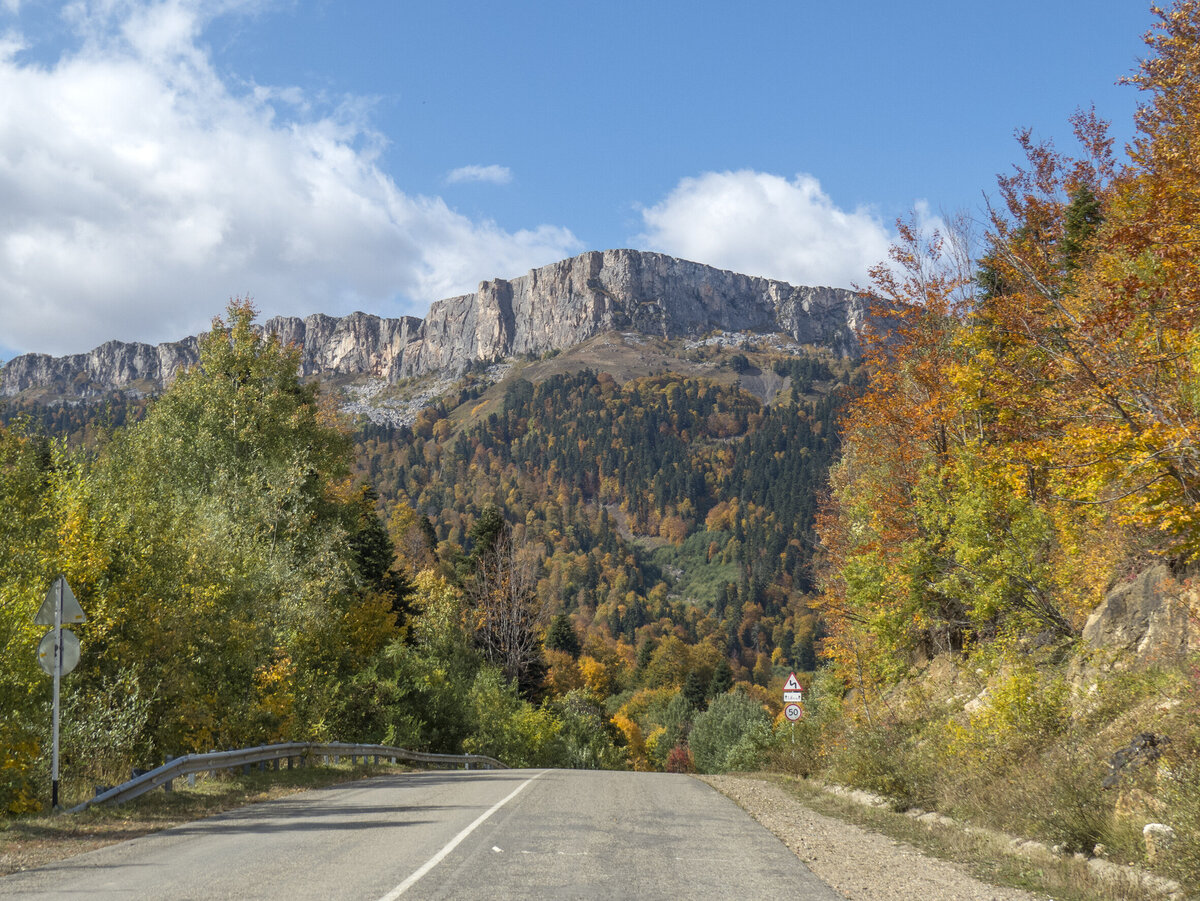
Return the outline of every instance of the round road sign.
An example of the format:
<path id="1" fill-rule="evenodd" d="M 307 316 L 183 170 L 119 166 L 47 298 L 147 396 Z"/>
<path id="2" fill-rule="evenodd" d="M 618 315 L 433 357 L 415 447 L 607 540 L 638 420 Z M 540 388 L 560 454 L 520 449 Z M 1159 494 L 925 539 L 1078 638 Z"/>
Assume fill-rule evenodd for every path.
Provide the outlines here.
<path id="1" fill-rule="evenodd" d="M 794 722 L 800 719 L 803 714 L 803 710 L 800 705 L 792 703 L 785 706 L 784 713 L 785 717 L 790 721 Z"/>
<path id="2" fill-rule="evenodd" d="M 68 629 L 62 628 L 62 668 L 60 672 L 64 675 L 70 673 L 78 665 L 80 658 L 80 644 L 78 638 Z M 49 675 L 54 675 L 55 629 L 50 629 L 39 643 L 38 652 L 38 662 L 42 669 Z"/>

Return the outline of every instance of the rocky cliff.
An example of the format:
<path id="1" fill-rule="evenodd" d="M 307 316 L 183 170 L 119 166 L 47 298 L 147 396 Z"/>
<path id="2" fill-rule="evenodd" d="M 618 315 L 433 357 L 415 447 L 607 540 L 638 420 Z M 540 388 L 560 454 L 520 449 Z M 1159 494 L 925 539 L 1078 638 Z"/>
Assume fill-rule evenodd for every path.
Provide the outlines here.
<path id="1" fill-rule="evenodd" d="M 483 282 L 475 293 L 433 303 L 425 321 L 414 317 L 389 319 L 361 313 L 339 318 L 321 315 L 271 318 L 263 327 L 302 349 L 303 373 L 369 374 L 390 381 L 434 371 L 459 372 L 473 362 L 568 348 L 606 330 L 626 330 L 671 337 L 703 334 L 712 330 L 786 333 L 798 342 L 823 346 L 844 357 L 858 354 L 858 332 L 865 323 L 866 301 L 844 289 L 799 287 L 777 281 L 733 273 L 659 254 L 625 250 L 588 253 L 534 270 L 522 277 Z M 31 389 L 43 389 L 63 397 L 86 398 L 117 390 L 153 390 L 198 359 L 196 338 L 156 346 L 110 342 L 88 353 L 56 358 L 33 353 L 15 358 L 0 370 L 0 396 L 13 396 Z"/>

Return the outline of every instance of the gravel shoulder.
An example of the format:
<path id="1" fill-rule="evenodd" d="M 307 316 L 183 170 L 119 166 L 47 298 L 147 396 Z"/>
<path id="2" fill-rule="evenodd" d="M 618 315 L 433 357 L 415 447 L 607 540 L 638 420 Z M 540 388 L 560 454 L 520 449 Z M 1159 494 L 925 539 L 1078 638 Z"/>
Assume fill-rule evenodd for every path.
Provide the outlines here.
<path id="1" fill-rule="evenodd" d="M 909 901 L 917 897 L 929 901 L 1044 901 L 1048 896 L 984 884 L 957 865 L 926 855 L 911 845 L 812 811 L 777 784 L 749 777 L 725 775 L 698 777 L 734 801 L 782 841 L 821 879 L 853 901 Z"/>

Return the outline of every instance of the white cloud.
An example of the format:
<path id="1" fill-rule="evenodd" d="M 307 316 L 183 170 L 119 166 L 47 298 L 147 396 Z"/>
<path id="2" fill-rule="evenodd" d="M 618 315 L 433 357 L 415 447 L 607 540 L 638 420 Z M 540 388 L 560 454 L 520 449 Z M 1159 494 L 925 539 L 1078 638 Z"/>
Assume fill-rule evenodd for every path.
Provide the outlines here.
<path id="1" fill-rule="evenodd" d="M 875 214 L 864 209 L 847 212 L 838 208 L 813 176 L 801 174 L 790 180 L 774 174 L 743 170 L 710 173 L 682 180 L 663 201 L 641 212 L 647 230 L 636 239 L 643 247 L 744 273 L 769 277 L 800 285 L 866 286 L 870 267 L 886 259 L 892 235 Z"/>
<path id="2" fill-rule="evenodd" d="M 18 33 L 9 29 L 0 35 L 0 62 L 5 62 L 15 56 L 16 54 L 25 49 L 26 44 L 22 36 Z"/>
<path id="3" fill-rule="evenodd" d="M 86 350 L 108 339 L 157 341 L 175 339 L 204 328 L 231 295 L 251 293 L 264 314 L 346 313 L 354 309 L 423 315 L 428 301 L 474 289 L 480 279 L 515 273 L 562 258 L 582 249 L 569 230 L 548 226 L 513 232 L 462 216 L 438 198 L 407 195 L 374 163 L 382 140 L 371 132 L 355 102 L 326 115 L 311 115 L 304 93 L 288 87 L 234 89 L 219 77 L 198 40 L 215 5 L 197 0 L 99 0 L 71 5 L 66 16 L 79 30 L 83 44 L 50 67 L 17 61 L 18 38 L 0 40 L 0 113 L 0 346 L 61 354 Z"/>
<path id="4" fill-rule="evenodd" d="M 476 182 L 486 182 L 496 184 L 506 184 L 512 182 L 512 173 L 508 167 L 493 164 L 488 166 L 470 165 L 454 169 L 447 174 L 446 179 L 447 183 Z"/>

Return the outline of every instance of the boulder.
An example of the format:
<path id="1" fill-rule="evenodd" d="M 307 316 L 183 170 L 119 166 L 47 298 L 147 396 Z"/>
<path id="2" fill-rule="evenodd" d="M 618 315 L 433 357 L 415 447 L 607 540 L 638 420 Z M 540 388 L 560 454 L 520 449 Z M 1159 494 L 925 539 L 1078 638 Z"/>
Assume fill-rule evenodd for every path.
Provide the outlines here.
<path id="1" fill-rule="evenodd" d="M 1146 849 L 1147 861 L 1151 864 L 1160 861 L 1166 851 L 1170 850 L 1175 838 L 1175 831 L 1170 826 L 1160 823 L 1148 823 L 1143 828 L 1143 837 Z"/>

